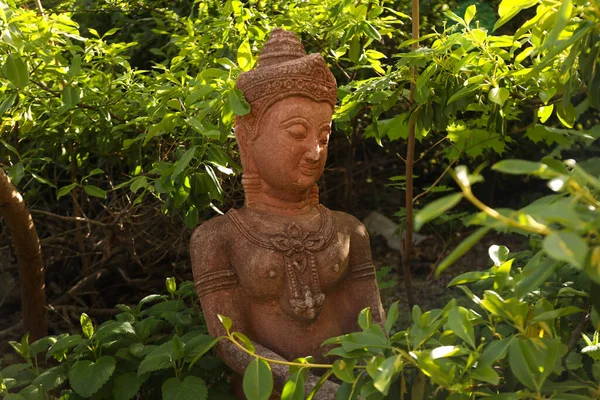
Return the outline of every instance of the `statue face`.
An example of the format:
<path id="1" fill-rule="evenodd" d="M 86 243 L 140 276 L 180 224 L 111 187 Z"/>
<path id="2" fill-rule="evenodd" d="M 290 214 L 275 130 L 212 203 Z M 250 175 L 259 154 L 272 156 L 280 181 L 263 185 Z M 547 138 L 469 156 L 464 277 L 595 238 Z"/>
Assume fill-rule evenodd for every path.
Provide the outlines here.
<path id="1" fill-rule="evenodd" d="M 327 155 L 327 147 L 331 128 L 332 108 L 327 102 L 317 102 L 301 96 L 290 96 L 275 103 L 264 113 L 260 123 L 258 136 L 250 145 L 250 151 L 257 170 L 264 183 L 281 194 L 301 192 L 310 189 L 317 181 L 323 173 Z"/>

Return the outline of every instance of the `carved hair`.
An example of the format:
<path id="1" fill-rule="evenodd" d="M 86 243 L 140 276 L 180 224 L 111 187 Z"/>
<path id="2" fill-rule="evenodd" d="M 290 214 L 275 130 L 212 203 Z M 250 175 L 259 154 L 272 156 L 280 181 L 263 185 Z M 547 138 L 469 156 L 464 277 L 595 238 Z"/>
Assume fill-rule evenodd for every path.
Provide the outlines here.
<path id="1" fill-rule="evenodd" d="M 236 87 L 242 91 L 251 108 L 250 114 L 236 117 L 235 133 L 240 149 L 244 171 L 242 182 L 245 192 L 247 205 L 252 205 L 252 200 L 257 198 L 261 189 L 261 181 L 257 171 L 248 171 L 247 146 L 260 134 L 259 129 L 262 117 L 272 104 L 287 97 L 296 96 L 302 96 L 315 101 L 323 101 L 334 107 L 337 99 L 337 85 L 334 77 L 320 54 L 313 54 L 307 55 L 303 46 L 294 33 L 280 29 L 274 29 L 259 56 L 257 68 L 241 74 L 236 83 Z M 313 204 L 318 204 L 318 186 L 314 185 L 309 194 L 309 201 Z"/>

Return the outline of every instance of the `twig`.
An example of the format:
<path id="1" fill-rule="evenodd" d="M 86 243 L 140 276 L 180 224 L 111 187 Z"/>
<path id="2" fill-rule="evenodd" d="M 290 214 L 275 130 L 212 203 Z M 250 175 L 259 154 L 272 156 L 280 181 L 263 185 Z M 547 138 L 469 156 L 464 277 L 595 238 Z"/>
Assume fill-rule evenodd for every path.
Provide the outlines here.
<path id="1" fill-rule="evenodd" d="M 103 268 L 85 277 L 79 281 L 64 294 L 59 298 L 53 302 L 53 306 L 55 307 L 64 303 L 68 301 L 70 297 L 79 291 L 90 286 L 91 284 L 95 282 L 105 274 L 109 272 L 108 270 Z"/>
<path id="2" fill-rule="evenodd" d="M 416 203 L 420 198 L 424 196 L 428 193 L 436 186 L 437 186 L 442 179 L 449 171 L 453 165 L 457 162 L 460 157 L 460 153 L 457 158 L 449 164 L 443 172 L 429 188 L 423 192 L 413 198 L 413 202 Z"/>
<path id="3" fill-rule="evenodd" d="M 64 216 L 49 212 L 41 210 L 31 210 L 32 213 L 46 216 L 65 221 L 74 222 L 81 222 L 102 227 L 110 227 L 112 224 L 105 223 L 90 219 L 82 217 L 72 216 Z"/>

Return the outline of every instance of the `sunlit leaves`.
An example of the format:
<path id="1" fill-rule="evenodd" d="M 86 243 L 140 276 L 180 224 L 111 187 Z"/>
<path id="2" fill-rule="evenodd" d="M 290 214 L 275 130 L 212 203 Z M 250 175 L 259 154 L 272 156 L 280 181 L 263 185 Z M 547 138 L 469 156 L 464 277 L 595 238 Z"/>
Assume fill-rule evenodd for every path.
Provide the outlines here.
<path id="1" fill-rule="evenodd" d="M 24 88 L 28 85 L 29 81 L 29 71 L 27 66 L 18 54 L 12 53 L 7 56 L 4 64 L 2 67 L 2 72 L 7 79 L 16 87 L 20 89 Z"/>

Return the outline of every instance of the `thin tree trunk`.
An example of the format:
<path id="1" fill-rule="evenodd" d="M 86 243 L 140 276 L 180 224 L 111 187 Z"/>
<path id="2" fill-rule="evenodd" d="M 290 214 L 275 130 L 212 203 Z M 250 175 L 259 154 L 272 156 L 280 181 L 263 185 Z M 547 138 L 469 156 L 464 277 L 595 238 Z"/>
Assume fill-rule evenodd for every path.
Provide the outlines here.
<path id="1" fill-rule="evenodd" d="M 4 171 L 0 167 L 0 212 L 9 227 L 18 262 L 21 286 L 21 297 L 22 311 L 25 329 L 30 333 L 30 339 L 35 340 L 47 335 L 48 331 L 44 275 L 44 270 L 40 242 L 30 213 L 25 204 L 23 199 Z"/>
<path id="2" fill-rule="evenodd" d="M 411 307 L 416 304 L 412 284 L 412 278 L 410 264 L 413 246 L 413 224 L 414 220 L 413 205 L 413 174 L 415 143 L 415 127 L 416 123 L 415 119 L 412 115 L 409 122 L 409 130 L 407 148 L 407 155 L 405 164 L 406 168 L 406 222 L 403 257 L 402 259 L 404 280 L 408 302 Z M 419 39 L 419 0 L 412 0 L 412 39 Z M 414 98 L 415 86 L 418 74 L 417 66 L 413 67 L 411 84 L 410 89 L 410 101 L 411 109 L 414 104 Z M 413 51 L 418 48 L 418 42 L 412 44 Z"/>

